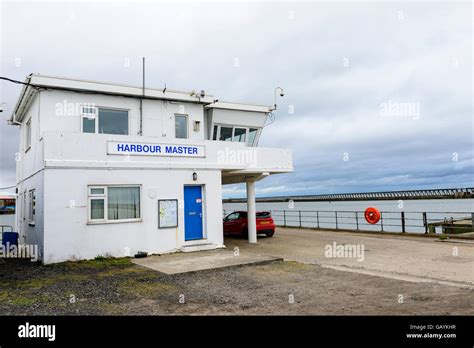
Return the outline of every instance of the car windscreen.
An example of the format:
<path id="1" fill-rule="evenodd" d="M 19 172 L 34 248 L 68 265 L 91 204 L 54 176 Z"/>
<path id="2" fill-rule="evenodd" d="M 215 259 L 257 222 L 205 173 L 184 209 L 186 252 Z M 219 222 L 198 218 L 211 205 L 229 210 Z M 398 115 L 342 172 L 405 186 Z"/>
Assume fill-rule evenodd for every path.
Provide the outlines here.
<path id="1" fill-rule="evenodd" d="M 257 218 L 267 218 L 271 217 L 271 213 L 269 212 L 257 212 L 256 215 Z"/>

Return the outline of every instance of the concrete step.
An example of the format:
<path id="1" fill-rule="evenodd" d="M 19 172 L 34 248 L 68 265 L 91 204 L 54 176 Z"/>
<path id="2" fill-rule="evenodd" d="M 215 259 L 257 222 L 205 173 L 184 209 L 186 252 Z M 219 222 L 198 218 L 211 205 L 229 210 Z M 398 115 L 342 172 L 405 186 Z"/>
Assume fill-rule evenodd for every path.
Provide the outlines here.
<path id="1" fill-rule="evenodd" d="M 193 252 L 198 251 L 211 250 L 219 248 L 223 248 L 223 246 L 218 246 L 214 244 L 210 243 L 203 243 L 201 244 L 196 244 L 184 246 L 181 247 L 181 251 L 184 252 Z"/>

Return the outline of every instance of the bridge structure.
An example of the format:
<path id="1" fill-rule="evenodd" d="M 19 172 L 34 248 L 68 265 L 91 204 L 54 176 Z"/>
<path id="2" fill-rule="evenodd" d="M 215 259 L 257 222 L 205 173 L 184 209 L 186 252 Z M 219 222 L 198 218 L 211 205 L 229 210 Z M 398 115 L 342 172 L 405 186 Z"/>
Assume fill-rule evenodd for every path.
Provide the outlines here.
<path id="1" fill-rule="evenodd" d="M 327 201 L 349 201 L 372 200 L 402 200 L 425 199 L 449 199 L 470 198 L 474 198 L 474 188 L 450 188 L 448 189 L 428 189 L 418 190 L 398 191 L 376 192 L 350 193 L 331 194 L 311 195 L 295 195 L 268 197 L 257 197 L 256 202 L 287 202 L 292 201 L 296 202 Z M 225 203 L 238 203 L 245 202 L 246 198 L 230 198 L 222 200 Z"/>

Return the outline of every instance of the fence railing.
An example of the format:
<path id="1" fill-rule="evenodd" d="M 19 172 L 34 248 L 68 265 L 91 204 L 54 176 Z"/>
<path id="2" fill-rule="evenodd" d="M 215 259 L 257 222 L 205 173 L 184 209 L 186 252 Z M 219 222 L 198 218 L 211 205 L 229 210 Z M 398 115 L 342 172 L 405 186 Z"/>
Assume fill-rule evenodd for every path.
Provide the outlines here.
<path id="1" fill-rule="evenodd" d="M 382 211 L 380 219 L 376 224 L 370 224 L 365 220 L 364 211 L 313 211 L 291 210 L 269 210 L 277 226 L 309 228 L 342 230 L 371 231 L 411 233 L 431 233 L 454 234 L 473 232 L 474 218 L 474 212 L 417 212 L 395 211 Z M 223 210 L 224 216 L 229 214 L 235 210 Z"/>

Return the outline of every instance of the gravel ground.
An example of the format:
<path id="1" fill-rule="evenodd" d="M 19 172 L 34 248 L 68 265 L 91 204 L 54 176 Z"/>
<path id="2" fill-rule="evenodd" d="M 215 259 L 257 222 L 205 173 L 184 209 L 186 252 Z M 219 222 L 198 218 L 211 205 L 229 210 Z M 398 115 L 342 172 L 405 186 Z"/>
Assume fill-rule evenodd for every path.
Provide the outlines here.
<path id="1" fill-rule="evenodd" d="M 292 262 L 275 262 L 270 264 L 246 266 L 174 275 L 167 275 L 135 265 L 128 259 L 114 259 L 74 262 L 43 266 L 26 261 L 10 260 L 0 260 L 0 312 L 5 315 L 106 315 L 213 314 L 266 315 L 303 314 L 326 315 L 346 315 L 385 314 L 390 315 L 405 314 L 426 315 L 457 314 L 474 315 L 472 303 L 474 290 L 430 283 L 416 283 L 324 268 L 319 266 Z M 403 303 L 399 303 L 400 295 L 403 296 Z"/>

